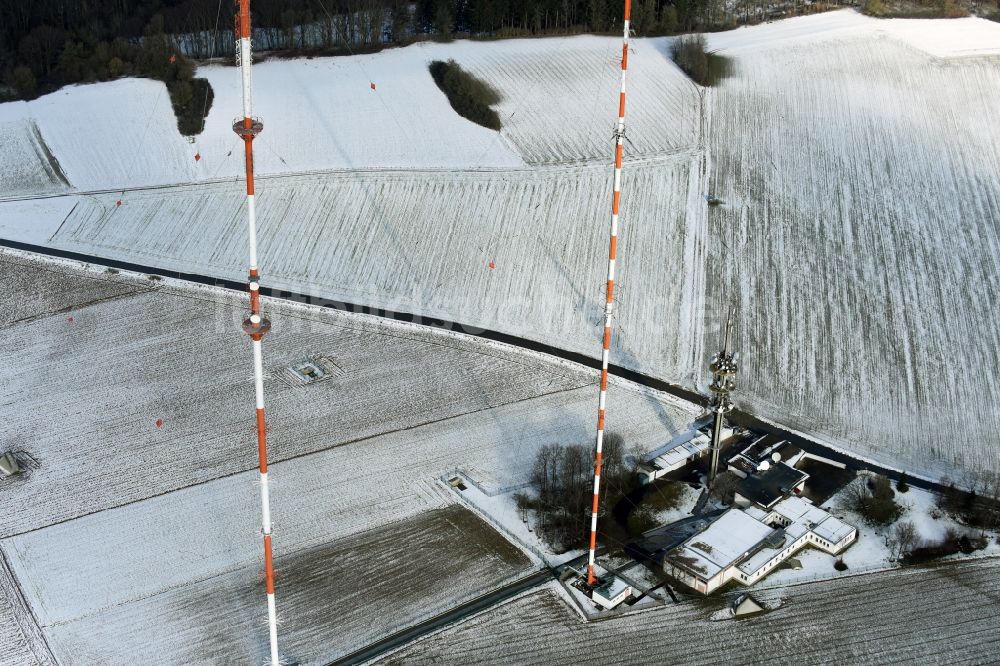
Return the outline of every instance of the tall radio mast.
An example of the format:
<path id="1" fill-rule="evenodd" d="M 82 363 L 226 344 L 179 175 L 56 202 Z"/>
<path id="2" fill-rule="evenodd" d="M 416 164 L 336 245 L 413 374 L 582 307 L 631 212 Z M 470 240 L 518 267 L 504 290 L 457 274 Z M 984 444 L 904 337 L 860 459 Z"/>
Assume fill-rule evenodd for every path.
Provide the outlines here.
<path id="1" fill-rule="evenodd" d="M 271 666 L 279 666 L 280 662 L 277 643 L 277 626 L 274 581 L 266 437 L 267 431 L 264 409 L 262 339 L 271 327 L 270 321 L 260 313 L 259 271 L 257 257 L 256 219 L 253 164 L 253 141 L 263 128 L 262 122 L 252 116 L 251 75 L 252 56 L 249 0 L 237 0 L 239 10 L 236 16 L 237 54 L 242 82 L 243 117 L 233 122 L 233 131 L 244 140 L 245 154 L 249 249 L 249 277 L 248 282 L 250 315 L 243 323 L 243 330 L 251 337 L 253 354 L 256 422 L 260 483 L 265 581 L 267 603 Z"/>
<path id="2" fill-rule="evenodd" d="M 621 84 L 619 96 L 619 108 L 615 134 L 616 142 L 610 239 L 602 353 L 602 359 L 595 454 L 594 488 L 587 574 L 587 582 L 591 587 L 598 581 L 595 572 L 595 560 L 604 432 L 613 305 L 615 266 L 617 251 L 617 232 L 620 208 L 621 182 L 623 149 L 625 134 L 625 119 L 626 99 L 625 92 L 630 24 L 630 10 L 631 0 L 624 0 L 623 41 L 621 61 Z"/>

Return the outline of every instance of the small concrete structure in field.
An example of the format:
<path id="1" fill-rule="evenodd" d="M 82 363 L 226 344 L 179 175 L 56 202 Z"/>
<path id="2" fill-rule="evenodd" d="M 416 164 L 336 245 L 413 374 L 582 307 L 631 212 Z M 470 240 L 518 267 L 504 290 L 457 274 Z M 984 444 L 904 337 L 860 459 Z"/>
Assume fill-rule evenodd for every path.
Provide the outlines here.
<path id="1" fill-rule="evenodd" d="M 0 455 L 0 474 L 7 477 L 15 475 L 21 471 L 18 463 L 12 453 L 8 452 Z"/>
<path id="2" fill-rule="evenodd" d="M 343 371 L 331 358 L 324 356 L 314 356 L 299 360 L 282 369 L 280 376 L 289 386 L 303 386 L 317 383 L 343 376 Z"/>
<path id="3" fill-rule="evenodd" d="M 769 511 L 756 506 L 729 509 L 706 528 L 666 554 L 662 563 L 665 572 L 698 592 L 709 594 L 732 580 L 744 585 L 751 585 L 767 575 L 801 548 L 811 546 L 832 554 L 838 554 L 857 539 L 857 529 L 799 497 L 789 497 L 777 502 Z"/>
<path id="4" fill-rule="evenodd" d="M 709 450 L 711 442 L 709 436 L 699 430 L 695 429 L 678 435 L 662 446 L 649 453 L 644 461 L 637 466 L 637 472 L 640 476 L 641 483 L 647 484 L 675 470 L 680 469 L 690 462 L 706 454 Z"/>
<path id="5" fill-rule="evenodd" d="M 613 609 L 633 595 L 633 588 L 619 577 L 612 575 L 608 575 L 599 585 L 593 588 L 591 598 L 597 604 L 607 610 Z"/>
<path id="6" fill-rule="evenodd" d="M 743 594 L 735 599 L 731 607 L 731 610 L 735 618 L 752 616 L 766 611 L 767 610 L 748 594 Z"/>

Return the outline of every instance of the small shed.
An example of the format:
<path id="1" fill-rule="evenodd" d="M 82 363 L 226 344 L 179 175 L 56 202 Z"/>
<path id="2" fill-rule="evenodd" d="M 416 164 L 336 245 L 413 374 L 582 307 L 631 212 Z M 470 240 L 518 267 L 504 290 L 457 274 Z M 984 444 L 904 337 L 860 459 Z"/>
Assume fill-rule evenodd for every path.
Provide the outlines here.
<path id="1" fill-rule="evenodd" d="M 748 594 L 744 594 L 737 597 L 734 601 L 731 608 L 734 618 L 745 617 L 765 612 L 767 610 Z"/>
<path id="2" fill-rule="evenodd" d="M 593 589 L 592 594 L 592 600 L 602 607 L 609 610 L 614 608 L 629 598 L 633 593 L 632 587 L 624 581 L 615 576 L 608 576 L 602 583 Z"/>

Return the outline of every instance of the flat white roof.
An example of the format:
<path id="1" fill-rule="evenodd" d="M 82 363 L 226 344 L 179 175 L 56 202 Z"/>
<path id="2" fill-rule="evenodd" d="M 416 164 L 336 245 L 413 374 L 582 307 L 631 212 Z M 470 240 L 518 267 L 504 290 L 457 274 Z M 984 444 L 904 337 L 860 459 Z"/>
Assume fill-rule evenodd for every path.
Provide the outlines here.
<path id="1" fill-rule="evenodd" d="M 777 548 L 763 547 L 738 567 L 740 571 L 748 575 L 754 574 L 783 550 L 789 541 L 795 538 L 787 534 L 785 539 Z"/>
<path id="2" fill-rule="evenodd" d="M 696 571 L 707 580 L 735 563 L 763 539 L 773 532 L 772 528 L 757 520 L 738 509 L 733 508 L 727 511 L 702 532 L 691 537 L 680 547 L 671 552 L 668 558 L 675 560 Z"/>
<path id="3" fill-rule="evenodd" d="M 818 525 L 812 530 L 817 536 L 833 544 L 837 544 L 846 537 L 850 535 L 855 528 L 833 516 L 828 516 L 828 518 Z"/>
<path id="4" fill-rule="evenodd" d="M 778 503 L 773 510 L 794 523 L 802 524 L 820 538 L 835 544 L 839 542 L 850 534 L 855 528 L 833 516 L 823 509 L 805 501 L 799 497 L 792 496 Z"/>
<path id="5" fill-rule="evenodd" d="M 800 497 L 792 496 L 778 502 L 771 510 L 781 515 L 792 522 L 805 523 L 818 523 L 830 515 L 826 511 L 806 501 Z"/>
<path id="6" fill-rule="evenodd" d="M 806 525 L 799 523 L 792 523 L 785 528 L 786 534 L 793 539 L 797 539 L 807 533 L 809 530 Z"/>
<path id="7" fill-rule="evenodd" d="M 612 576 L 608 582 L 594 589 L 594 594 L 597 594 L 609 602 L 632 586 L 616 576 Z"/>
<path id="8" fill-rule="evenodd" d="M 670 469 L 682 463 L 694 455 L 699 455 L 707 450 L 710 445 L 710 437 L 699 431 L 694 431 L 675 438 L 665 446 L 655 452 L 657 455 L 650 461 L 663 469 Z"/>

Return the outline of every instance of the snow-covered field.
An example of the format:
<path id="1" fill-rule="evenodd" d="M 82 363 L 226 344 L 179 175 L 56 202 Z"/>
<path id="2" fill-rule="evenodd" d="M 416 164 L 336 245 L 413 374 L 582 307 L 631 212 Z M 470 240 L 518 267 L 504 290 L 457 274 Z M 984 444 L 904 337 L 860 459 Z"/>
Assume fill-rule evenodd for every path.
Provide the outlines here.
<path id="1" fill-rule="evenodd" d="M 338 168 L 421 166 L 445 168 L 516 167 L 524 163 L 500 135 L 457 117 L 431 79 L 424 59 L 395 49 L 379 56 L 266 62 L 254 67 L 255 114 L 264 120 L 264 131 L 255 143 L 255 165 L 258 175 Z M 3 139 L 21 124 L 32 122 L 61 166 L 70 184 L 78 191 L 107 190 L 235 178 L 243 173 L 242 148 L 232 129 L 233 119 L 242 114 L 238 69 L 209 65 L 197 73 L 211 82 L 215 96 L 203 133 L 192 143 L 180 135 L 164 83 L 143 79 L 125 79 L 106 83 L 68 87 L 28 103 L 0 105 L 0 146 L 16 139 Z M 29 140 L 24 136 L 10 153 L 5 149 L 0 170 L 0 198 L 27 193 L 26 185 L 16 174 L 31 170 L 39 159 L 34 151 L 16 147 Z M 45 179 L 32 191 L 43 194 L 54 189 Z"/>
<path id="2" fill-rule="evenodd" d="M 724 609 L 725 597 L 678 603 L 600 622 L 583 623 L 551 587 L 526 595 L 420 641 L 378 662 L 388 664 L 464 664 L 468 663 L 509 664 L 598 663 L 605 664 L 662 663 L 704 664 L 774 662 L 776 654 L 794 654 L 806 663 L 853 664 L 916 663 L 978 664 L 995 662 L 996 638 L 1000 625 L 995 609 L 1000 588 L 1000 559 L 990 558 L 935 567 L 894 570 L 769 590 L 764 601 L 780 608 L 762 616 L 743 620 L 711 621 L 713 615 Z"/>
<path id="3" fill-rule="evenodd" d="M 865 455 L 927 475 L 998 466 L 999 394 L 990 379 L 1000 345 L 992 308 L 1000 275 L 1000 129 L 1000 26 L 979 21 L 884 23 L 841 12 L 713 35 L 710 42 L 734 58 L 733 77 L 701 94 L 666 59 L 666 40 L 636 40 L 633 50 L 614 363 L 696 386 L 726 303 L 739 305 L 740 400 L 761 415 Z M 246 611 L 260 579 L 248 349 L 237 325 L 244 305 L 232 294 L 2 255 L 0 259 L 0 421 L 28 473 L 0 484 L 0 642 L 0 664 L 47 662 L 49 648 L 67 663 L 185 662 L 190 644 L 256 659 L 264 640 L 262 603 Z M 606 243 L 617 39 L 582 38 L 422 45 L 354 58 L 266 62 L 255 69 L 257 108 L 266 125 L 258 149 L 262 255 L 266 285 L 486 326 L 596 356 Z M 435 480 L 459 468 L 491 489 L 522 484 L 539 445 L 591 441 L 596 397 L 593 373 L 538 355 L 441 332 L 267 301 L 276 325 L 265 346 L 280 609 L 303 664 L 350 649 L 329 644 L 340 590 L 368 609 L 340 625 L 354 646 L 491 587 L 485 570 L 509 577 L 524 568 L 516 556 L 495 562 L 490 554 L 509 548 L 478 528 L 458 556 L 469 585 L 429 592 L 430 607 L 410 604 L 383 625 L 397 590 L 386 586 L 368 600 L 363 582 L 337 587 L 340 561 L 382 558 L 394 580 L 414 575 L 388 546 L 395 532 L 411 533 L 421 557 L 448 562 L 451 528 L 431 525 L 456 507 Z M 235 69 L 203 67 L 218 95 L 205 132 L 193 145 L 178 135 L 162 84 L 133 80 L 68 88 L 28 104 L 0 105 L 0 200 L 0 235 L 64 249 L 238 279 L 245 269 L 239 145 L 228 126 L 238 111 Z M 793 649 L 807 660 L 837 654 L 842 662 L 990 660 L 996 630 L 997 560 L 852 576 L 880 556 L 874 531 L 838 579 L 778 589 L 783 608 L 749 623 L 708 623 L 718 601 L 672 606 L 584 627 L 549 593 L 530 595 L 408 648 L 408 660 L 540 662 L 604 655 L 696 662 Z M 697 410 L 665 396 L 613 381 L 607 427 L 651 449 L 688 424 Z M 427 60 L 452 57 L 500 88 L 506 128 L 499 136 L 456 117 L 426 72 Z M 282 378 L 288 365 L 317 354 L 334 359 L 336 376 L 313 386 L 295 386 Z M 314 599 L 297 583 L 307 568 L 326 596 Z M 922 517 L 923 496 L 912 496 L 923 536 L 941 526 Z M 293 573 L 282 598 L 281 568 Z M 708 191 L 724 202 L 709 210 Z"/>
<path id="4" fill-rule="evenodd" d="M 25 117 L 23 112 L 27 104 L 0 104 L 0 186 L 0 196 L 9 196 L 58 192 L 69 188 L 59 165 L 50 152 L 35 123 Z"/>
<path id="5" fill-rule="evenodd" d="M 734 75 L 707 93 L 692 86 L 669 61 L 667 39 L 633 41 L 616 335 L 613 362 L 689 386 L 703 385 L 705 357 L 717 344 L 717 325 L 728 303 L 739 306 L 737 341 L 744 365 L 737 401 L 762 416 L 854 452 L 931 477 L 981 466 L 997 468 L 998 397 L 988 374 L 968 369 L 996 365 L 999 339 L 991 309 L 1000 272 L 996 219 L 1000 219 L 1000 140 L 994 120 L 1000 113 L 1000 25 L 974 19 L 951 21 L 877 21 L 843 10 L 711 35 L 710 43 L 734 59 Z M 417 45 L 354 58 L 264 62 L 255 69 L 257 112 L 266 122 L 257 152 L 259 183 L 263 266 L 266 284 L 496 329 L 597 356 L 606 238 L 618 40 L 586 36 L 563 39 Z M 228 127 L 238 110 L 236 70 L 215 65 L 202 69 L 217 91 L 205 133 L 192 145 L 177 136 L 161 85 L 143 80 L 75 87 L 2 111 L 8 122 L 33 122 L 77 190 L 198 183 L 126 192 L 116 209 L 117 192 L 0 203 L 0 230 L 7 237 L 227 277 L 242 277 L 245 265 L 239 146 Z M 452 57 L 499 88 L 506 128 L 499 136 L 456 117 L 425 71 L 427 61 Z M 80 109 L 86 110 L 93 145 L 83 146 L 72 129 Z M 703 198 L 709 191 L 725 203 L 709 209 Z"/>
<path id="6" fill-rule="evenodd" d="M 999 467 L 1000 393 L 990 374 L 979 370 L 1000 363 L 995 306 L 1000 269 L 1000 133 L 995 119 L 1000 113 L 1000 96 L 985 92 L 1000 89 L 1000 57 L 935 58 L 911 46 L 919 33 L 908 27 L 908 43 L 877 31 L 836 31 L 821 39 L 780 41 L 775 46 L 733 51 L 736 73 L 712 93 L 712 193 L 726 203 L 709 212 L 710 264 L 719 267 L 719 279 L 709 271 L 707 303 L 733 302 L 739 309 L 739 346 L 743 353 L 740 401 L 757 413 L 850 450 L 935 477 L 954 470 Z M 1000 24 L 969 23 L 993 35 L 992 45 L 1000 52 Z M 940 51 L 947 43 L 948 29 L 929 45 Z M 950 32 L 951 44 L 965 33 Z"/>
<path id="7" fill-rule="evenodd" d="M 466 45 L 452 58 L 492 85 L 504 96 L 497 109 L 504 124 L 503 134 L 515 145 L 520 155 L 531 165 L 587 161 L 610 162 L 612 151 L 612 134 L 620 75 L 621 44 L 618 38 L 585 37 L 521 40 L 485 48 L 475 44 Z M 698 88 L 671 62 L 668 40 L 633 40 L 629 54 L 628 152 L 631 159 L 653 157 L 691 148 L 702 142 L 700 116 L 701 103 Z"/>
<path id="8" fill-rule="evenodd" d="M 451 506 L 313 548 L 300 550 L 277 559 L 277 594 L 281 618 L 280 649 L 286 660 L 302 665 L 322 665 L 398 630 L 432 616 L 530 571 L 528 558 L 467 510 Z M 257 566 L 252 565 L 146 597 L 52 626 L 47 632 L 61 665 L 203 664 L 264 663 L 267 658 L 260 619 L 250 609 L 258 608 L 264 599 Z M 405 557 L 405 551 L 420 553 L 420 557 Z"/>
<path id="9" fill-rule="evenodd" d="M 0 556 L 0 666 L 20 666 L 31 665 L 48 666 L 55 663 L 40 630 L 26 607 L 21 593 L 5 560 Z"/>
<path id="10" fill-rule="evenodd" d="M 257 579 L 260 562 L 251 379 L 247 343 L 237 324 L 245 305 L 228 293 L 28 259 L 0 252 L 0 280 L 16 274 L 1 298 L 32 303 L 0 329 L 0 380 L 6 388 L 0 411 L 12 450 L 27 463 L 25 475 L 0 481 L 1 553 L 9 564 L 30 610 L 0 606 L 0 632 L 13 633 L 16 617 L 35 617 L 52 649 L 66 663 L 127 663 L 131 639 L 159 663 L 188 663 L 180 646 L 186 636 L 209 641 L 190 620 L 207 598 L 218 603 L 215 633 L 221 650 L 252 644 L 245 627 L 263 626 L 263 602 L 249 611 L 241 596 Z M 452 501 L 435 480 L 459 466 L 495 487 L 523 483 L 539 445 L 590 441 L 596 403 L 595 373 L 543 356 L 443 332 L 302 306 L 264 301 L 276 324 L 264 347 L 279 600 L 282 568 L 325 548 L 352 548 L 350 539 L 371 531 L 408 529 Z M 633 443 L 650 448 L 691 421 L 698 409 L 672 398 L 617 381 L 609 394 L 619 407 L 607 425 Z M 483 592 L 501 581 L 486 576 L 500 547 L 484 545 L 469 555 L 469 580 L 463 585 L 443 578 L 435 603 L 393 619 L 399 627 L 457 600 Z M 305 387 L 284 379 L 287 365 L 318 354 L 330 358 L 338 368 L 332 379 Z M 309 664 L 332 652 L 329 623 L 320 630 L 305 629 L 294 640 Z M 449 557 L 448 539 L 426 537 L 410 544 L 424 561 Z M 371 638 L 372 624 L 353 619 L 343 625 L 355 647 Z M 300 597 L 286 606 L 288 617 L 336 604 L 327 596 L 314 608 Z M 354 587 L 355 603 L 386 603 L 391 585 L 371 600 Z M 343 572 L 326 564 L 332 577 Z"/>
<path id="11" fill-rule="evenodd" d="M 254 66 L 255 114 L 263 119 L 264 131 L 255 143 L 255 169 L 259 175 L 338 169 L 402 168 L 441 169 L 514 168 L 528 164 L 611 161 L 621 42 L 612 38 L 583 36 L 548 40 L 519 40 L 491 43 L 420 44 L 364 56 L 268 61 Z M 0 105 L 0 198 L 66 189 L 54 174 L 39 169 L 41 138 L 61 165 L 70 184 L 78 191 L 108 190 L 236 178 L 243 173 L 242 153 L 231 123 L 242 111 L 238 72 L 232 67 L 211 65 L 197 71 L 211 83 L 215 96 L 202 133 L 190 142 L 179 134 L 164 84 L 150 80 L 132 79 L 66 88 L 31 102 Z M 690 148 L 699 142 L 699 92 L 669 60 L 664 40 L 639 40 L 631 57 L 637 62 L 631 122 L 633 155 L 652 157 Z M 495 86 L 503 98 L 497 108 L 505 122 L 502 133 L 487 130 L 457 116 L 429 75 L 427 64 L 432 60 L 453 58 Z"/>
<path id="12" fill-rule="evenodd" d="M 597 346 L 607 249 L 605 168 L 576 166 L 534 171 L 441 173 L 435 172 L 351 172 L 269 179 L 259 185 L 260 245 L 267 285 L 301 293 L 446 318 L 464 324 L 524 334 L 530 338 L 591 355 Z M 704 239 L 699 226 L 690 224 L 684 213 L 697 184 L 697 163 L 690 154 L 633 166 L 630 176 L 631 196 L 646 203 L 624 218 L 621 251 L 629 256 L 618 278 L 621 330 L 615 341 L 619 363 L 681 377 L 700 357 L 698 319 Z M 53 247 L 240 280 L 246 271 L 245 214 L 240 190 L 227 183 L 132 193 L 120 208 L 115 193 L 82 198 L 49 241 Z M 677 334 L 652 337 L 641 333 L 657 325 Z M 645 290 L 656 292 L 657 299 L 642 297 Z"/>

